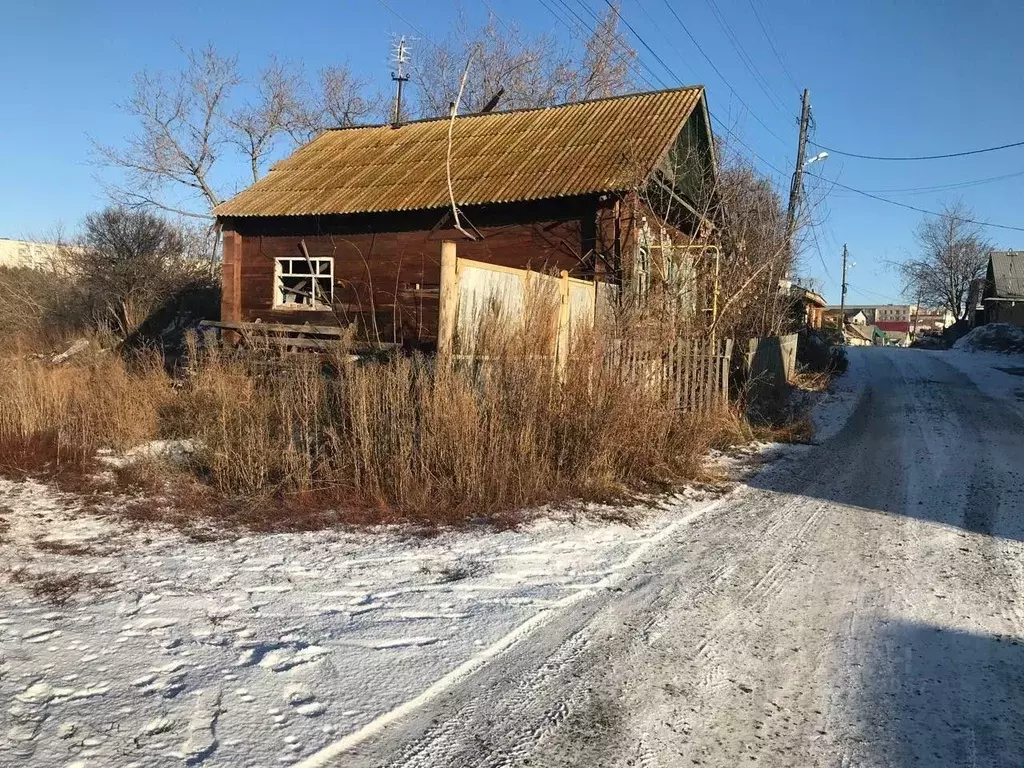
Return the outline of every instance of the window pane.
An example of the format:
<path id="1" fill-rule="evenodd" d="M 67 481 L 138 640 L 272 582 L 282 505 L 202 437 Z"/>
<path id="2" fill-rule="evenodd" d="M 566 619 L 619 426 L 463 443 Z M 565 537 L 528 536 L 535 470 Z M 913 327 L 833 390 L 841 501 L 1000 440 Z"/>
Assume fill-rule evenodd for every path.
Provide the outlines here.
<path id="1" fill-rule="evenodd" d="M 292 274 L 304 274 L 306 275 L 311 274 L 309 262 L 303 259 L 294 259 L 292 262 Z"/>
<path id="2" fill-rule="evenodd" d="M 317 298 L 319 302 L 329 305 L 332 301 L 331 284 L 332 282 L 330 278 L 317 278 Z"/>

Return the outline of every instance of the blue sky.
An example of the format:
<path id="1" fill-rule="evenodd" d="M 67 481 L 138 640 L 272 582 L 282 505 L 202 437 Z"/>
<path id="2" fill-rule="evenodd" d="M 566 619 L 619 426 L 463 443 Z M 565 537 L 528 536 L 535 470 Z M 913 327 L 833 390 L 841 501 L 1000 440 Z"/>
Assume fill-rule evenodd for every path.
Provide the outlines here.
<path id="1" fill-rule="evenodd" d="M 630 37 L 653 85 L 705 83 L 712 112 L 758 156 L 754 161 L 786 190 L 795 154 L 799 95 L 795 85 L 810 88 L 816 128 L 813 138 L 824 145 L 863 154 L 906 155 L 946 153 L 1024 140 L 1024 50 L 1020 45 L 1024 5 L 1014 0 L 850 1 L 767 0 L 623 0 L 623 15 L 667 66 L 666 70 L 637 39 Z M 45 237 L 59 223 L 72 230 L 85 213 L 105 203 L 101 179 L 114 177 L 91 162 L 89 137 L 116 145 L 134 126 L 114 105 L 129 96 L 132 76 L 140 69 L 176 71 L 183 61 L 179 48 L 215 43 L 223 54 L 237 55 L 243 72 L 255 71 L 272 55 L 304 63 L 309 70 L 341 61 L 387 88 L 389 43 L 395 34 L 441 39 L 461 8 L 472 19 L 482 20 L 488 11 L 482 0 L 465 0 L 461 6 L 436 0 L 333 0 L 145 3 L 112 1 L 5 3 L 0 8 L 0 27 L 7 32 L 0 54 L 0 88 L 4 105 L 0 135 L 0 237 Z M 913 231 L 922 215 L 808 179 L 816 225 L 801 273 L 819 279 L 830 302 L 838 303 L 842 244 L 848 244 L 852 259 L 850 303 L 899 300 L 897 280 L 887 264 L 914 252 Z M 947 191 L 888 191 L 937 186 L 1024 172 L 1024 147 L 971 157 L 919 163 L 877 162 L 832 156 L 808 169 L 840 183 L 933 211 L 959 196 L 985 221 L 1024 227 L 1024 175 Z M 486 0 L 502 19 L 534 32 L 549 32 L 570 44 L 566 5 L 588 20 L 580 2 L 602 11 L 605 0 Z M 1024 248 L 1024 233 L 992 229 L 986 232 L 997 246 Z M 705 60 L 667 9 L 669 1 L 719 71 Z"/>

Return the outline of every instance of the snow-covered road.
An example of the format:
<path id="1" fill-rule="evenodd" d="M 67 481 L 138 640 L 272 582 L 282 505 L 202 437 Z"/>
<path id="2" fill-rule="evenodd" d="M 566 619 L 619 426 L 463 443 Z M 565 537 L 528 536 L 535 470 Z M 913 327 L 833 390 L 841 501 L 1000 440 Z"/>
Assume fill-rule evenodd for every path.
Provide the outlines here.
<path id="1" fill-rule="evenodd" d="M 846 401 L 853 413 L 818 446 L 797 452 L 661 543 L 618 589 L 598 592 L 568 609 L 452 689 L 343 753 L 314 756 L 307 765 L 470 766 L 1016 766 L 1024 763 L 1024 428 L 1012 383 L 979 389 L 974 382 L 1003 376 L 1024 386 L 1024 378 L 993 369 L 988 358 L 900 349 L 854 350 Z M 959 369 L 983 366 L 969 377 Z"/>
<path id="2" fill-rule="evenodd" d="M 589 519 L 542 520 L 520 531 L 462 530 L 424 540 L 399 531 L 290 534 L 202 542 L 79 512 L 76 500 L 34 483 L 0 483 L 0 701 L 0 766 L 97 767 L 247 766 L 665 766 L 1012 766 L 1024 760 L 1024 406 L 1024 360 L 992 354 L 866 348 L 851 351 L 851 368 L 815 415 L 820 445 L 787 449 L 772 466 L 723 498 L 695 488 L 650 510 L 614 510 L 634 519 L 629 524 Z M 78 592 L 56 607 L 32 591 L 57 574 L 78 578 Z"/>

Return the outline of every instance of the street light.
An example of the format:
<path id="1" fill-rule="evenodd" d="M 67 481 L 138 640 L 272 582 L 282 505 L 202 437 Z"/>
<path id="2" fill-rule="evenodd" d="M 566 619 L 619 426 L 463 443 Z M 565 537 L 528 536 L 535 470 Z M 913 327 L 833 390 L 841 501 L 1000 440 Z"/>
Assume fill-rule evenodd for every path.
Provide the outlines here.
<path id="1" fill-rule="evenodd" d="M 805 162 L 803 167 L 805 168 L 810 165 L 817 161 L 826 159 L 829 155 L 828 156 L 828 152 L 822 151 L 817 155 L 806 162 Z"/>

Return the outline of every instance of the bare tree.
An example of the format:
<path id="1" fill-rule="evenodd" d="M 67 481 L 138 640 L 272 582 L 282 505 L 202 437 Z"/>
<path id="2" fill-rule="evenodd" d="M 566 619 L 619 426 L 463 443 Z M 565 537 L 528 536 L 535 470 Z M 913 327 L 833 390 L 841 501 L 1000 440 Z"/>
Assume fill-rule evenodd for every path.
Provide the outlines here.
<path id="1" fill-rule="evenodd" d="M 255 97 L 225 116 L 225 121 L 230 130 L 227 134 L 228 140 L 240 150 L 249 162 L 253 182 L 257 182 L 262 173 L 266 156 L 272 151 L 277 137 L 286 132 L 295 114 L 306 110 L 298 101 L 302 86 L 301 75 L 273 57 L 267 67 L 262 70 L 257 81 Z"/>
<path id="2" fill-rule="evenodd" d="M 131 334 L 167 296 L 193 284 L 205 284 L 207 273 L 199 251 L 209 245 L 203 233 L 189 231 L 145 210 L 113 206 L 86 216 L 80 241 L 66 252 L 71 271 L 79 288 L 86 294 L 97 318 L 123 336 Z"/>
<path id="3" fill-rule="evenodd" d="M 222 116 L 226 101 L 240 81 L 235 59 L 222 57 L 211 46 L 200 52 L 187 52 L 187 66 L 176 78 L 145 72 L 136 74 L 132 97 L 121 108 L 140 123 L 138 131 L 128 138 L 124 148 L 94 143 L 100 159 L 127 172 L 127 184 L 110 188 L 112 198 L 129 207 L 152 207 L 187 216 L 206 217 L 206 211 L 220 202 L 221 198 L 211 179 L 211 169 L 226 138 Z M 166 196 L 172 189 L 187 193 L 186 201 L 178 204 L 168 202 Z"/>
<path id="4" fill-rule="evenodd" d="M 474 61 L 462 96 L 460 113 L 478 112 L 500 92 L 500 108 L 513 109 L 550 106 L 562 102 L 615 95 L 630 90 L 633 84 L 629 67 L 636 55 L 617 32 L 619 17 L 617 8 L 609 8 L 585 42 L 578 61 L 559 47 L 551 35 L 530 35 L 492 15 L 482 28 L 471 29 L 463 16 L 457 23 L 455 31 L 438 46 L 425 51 L 413 68 L 413 80 L 418 89 L 418 112 L 425 117 L 447 116 L 458 91 L 465 63 L 474 51 Z"/>
<path id="5" fill-rule="evenodd" d="M 304 84 L 297 90 L 287 122 L 287 130 L 297 145 L 307 143 L 323 130 L 334 127 L 350 127 L 379 119 L 386 120 L 383 96 L 379 93 L 370 93 L 368 82 L 354 75 L 347 64 L 323 68 L 319 73 L 316 88 Z"/>
<path id="6" fill-rule="evenodd" d="M 593 32 L 584 42 L 584 53 L 580 66 L 572 69 L 571 76 L 572 82 L 566 100 L 573 101 L 614 96 L 628 91 L 635 85 L 631 70 L 636 58 L 636 53 L 619 33 L 620 7 L 618 2 L 604 12 Z"/>
<path id="7" fill-rule="evenodd" d="M 982 226 L 974 222 L 974 212 L 960 200 L 944 206 L 940 217 L 922 219 L 915 234 L 920 251 L 919 256 L 907 260 L 899 266 L 905 294 L 924 304 L 947 308 L 958 320 L 967 317 L 967 300 L 972 282 L 984 276 L 991 244 L 984 238 Z"/>

